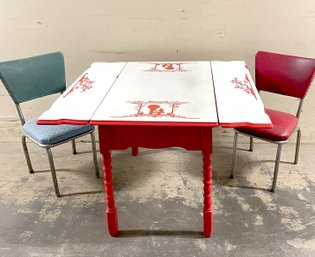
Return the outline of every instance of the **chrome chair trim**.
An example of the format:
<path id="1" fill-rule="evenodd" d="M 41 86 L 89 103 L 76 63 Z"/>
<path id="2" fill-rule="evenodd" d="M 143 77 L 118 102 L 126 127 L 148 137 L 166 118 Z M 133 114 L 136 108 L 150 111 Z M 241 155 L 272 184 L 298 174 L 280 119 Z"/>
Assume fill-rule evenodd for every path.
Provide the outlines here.
<path id="1" fill-rule="evenodd" d="M 68 140 L 57 143 L 58 144 L 48 145 L 40 144 L 30 137 L 26 135 L 22 135 L 22 143 L 24 152 L 28 167 L 30 173 L 34 173 L 34 169 L 33 169 L 31 161 L 26 142 L 26 138 L 27 138 L 39 146 L 46 149 L 46 150 L 48 157 L 51 171 L 52 175 L 55 192 L 57 197 L 61 196 L 58 184 L 55 168 L 53 156 L 51 150 L 54 147 L 65 143 L 71 141 L 73 145 L 73 141 L 77 138 L 90 134 L 91 136 L 92 151 L 94 167 L 95 167 L 95 173 L 97 178 L 99 178 L 99 169 L 97 157 L 96 146 L 94 131 L 94 127 L 92 130 L 81 134 L 76 136 L 77 137 L 69 138 Z"/>
<path id="2" fill-rule="evenodd" d="M 53 157 L 52 153 L 50 148 L 46 148 L 46 150 L 50 166 L 51 172 L 52 177 L 55 191 L 55 193 L 57 197 L 61 197 L 61 196 L 58 184 L 56 173 Z"/>
<path id="3" fill-rule="evenodd" d="M 276 183 L 278 174 L 281 155 L 282 149 L 282 145 L 290 141 L 294 134 L 297 133 L 297 137 L 296 144 L 294 164 L 297 164 L 298 160 L 299 151 L 301 135 L 301 131 L 299 127 L 297 127 L 288 139 L 283 141 L 275 141 L 269 140 L 255 136 L 247 134 L 234 130 L 235 133 L 234 136 L 233 150 L 231 170 L 230 178 L 233 178 L 234 176 L 235 171 L 236 167 L 237 149 L 238 139 L 238 134 L 240 134 L 244 136 L 250 137 L 250 142 L 254 138 L 267 142 L 275 144 L 277 144 L 277 152 L 276 156 L 274 172 L 272 186 L 270 190 L 271 192 L 275 192 L 276 187 Z M 252 149 L 252 147 L 249 148 Z"/>
<path id="4" fill-rule="evenodd" d="M 73 139 L 72 142 L 72 151 L 73 155 L 76 155 L 77 153 L 75 139 Z"/>
<path id="5" fill-rule="evenodd" d="M 34 172 L 31 162 L 29 153 L 26 142 L 26 136 L 24 135 L 22 135 L 22 144 L 26 160 L 29 171 L 29 173 L 34 173 Z"/>

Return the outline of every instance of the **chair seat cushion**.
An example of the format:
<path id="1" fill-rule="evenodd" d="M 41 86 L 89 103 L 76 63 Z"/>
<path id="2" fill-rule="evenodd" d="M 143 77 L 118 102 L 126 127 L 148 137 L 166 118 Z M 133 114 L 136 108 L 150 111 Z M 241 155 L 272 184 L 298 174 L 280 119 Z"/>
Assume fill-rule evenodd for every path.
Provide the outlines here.
<path id="1" fill-rule="evenodd" d="M 298 118 L 295 116 L 291 114 L 278 111 L 270 109 L 265 109 L 265 111 L 269 116 L 273 125 L 273 128 L 269 129 L 253 128 L 244 127 L 238 128 L 236 130 L 242 133 L 243 133 L 259 137 L 267 140 L 276 141 L 284 141 L 288 140 L 296 128 L 298 124 Z"/>
<path id="2" fill-rule="evenodd" d="M 90 125 L 37 125 L 35 118 L 31 120 L 26 122 L 23 126 L 23 130 L 25 135 L 29 137 L 38 143 L 44 145 L 50 145 L 57 144 L 61 142 L 80 135 L 81 134 L 91 131 L 94 127 Z"/>

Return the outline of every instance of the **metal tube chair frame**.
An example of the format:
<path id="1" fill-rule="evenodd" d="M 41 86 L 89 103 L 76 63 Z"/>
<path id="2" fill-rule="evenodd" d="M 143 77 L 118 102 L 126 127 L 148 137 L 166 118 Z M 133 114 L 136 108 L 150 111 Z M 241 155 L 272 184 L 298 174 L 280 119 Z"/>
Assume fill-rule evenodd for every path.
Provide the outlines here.
<path id="1" fill-rule="evenodd" d="M 96 177 L 99 178 L 99 170 L 97 158 L 94 128 L 93 126 L 89 131 L 70 137 L 65 140 L 60 141 L 54 144 L 42 144 L 38 142 L 29 136 L 25 134 L 22 135 L 22 144 L 28 168 L 30 173 L 34 173 L 34 169 L 33 169 L 28 149 L 26 142 L 26 138 L 30 139 L 33 142 L 39 146 L 46 149 L 52 177 L 55 193 L 57 197 L 62 197 L 59 189 L 54 161 L 51 149 L 56 146 L 66 143 L 70 141 L 72 142 L 72 153 L 77 154 L 75 139 L 90 134 L 91 138 L 92 151 Z M 19 103 L 12 97 L 12 93 L 8 90 L 15 103 L 15 104 L 22 127 L 25 123 L 25 119 Z M 53 53 L 50 55 L 57 54 L 61 56 L 63 61 L 62 53 Z M 6 83 L 3 81 L 6 87 L 7 87 Z"/>
<path id="2" fill-rule="evenodd" d="M 274 172 L 271 189 L 270 190 L 271 192 L 275 192 L 281 156 L 282 148 L 283 145 L 289 142 L 296 132 L 297 133 L 295 151 L 294 164 L 298 163 L 300 145 L 301 137 L 301 129 L 297 126 L 291 134 L 287 140 L 279 141 L 268 140 L 268 139 L 257 136 L 251 134 L 243 133 L 236 128 L 234 130 L 234 134 L 233 153 L 232 158 L 231 173 L 230 178 L 234 177 L 236 166 L 237 150 L 238 138 L 238 134 L 250 137 L 250 142 L 249 151 L 253 151 L 253 138 L 255 138 L 263 141 L 272 143 L 277 145 L 277 150 L 275 164 L 274 168 Z M 301 113 L 305 95 L 306 95 L 306 91 L 302 97 L 299 97 L 299 102 L 296 114 L 295 116 L 299 119 Z M 312 62 L 313 68 L 313 73 L 310 74 L 311 78 L 310 78 L 308 87 L 310 86 L 314 77 L 315 73 L 315 61 L 313 58 Z M 258 54 L 266 54 L 275 55 L 273 53 L 261 52 L 257 52 L 256 58 Z M 302 57 L 298 57 L 288 56 L 291 57 L 304 59 Z M 310 61 L 312 59 L 304 58 Z M 276 56 L 280 54 L 275 54 Z M 257 87 L 259 89 L 258 84 Z M 270 90 L 265 90 L 268 91 Z"/>
<path id="3" fill-rule="evenodd" d="M 279 168 L 280 161 L 282 149 L 283 144 L 285 144 L 290 141 L 294 134 L 297 133 L 296 147 L 295 151 L 295 155 L 294 164 L 298 163 L 299 150 L 300 146 L 301 132 L 300 128 L 297 127 L 288 140 L 282 141 L 276 141 L 266 140 L 266 139 L 254 136 L 250 136 L 244 133 L 239 132 L 236 130 L 234 130 L 234 138 L 233 149 L 232 164 L 232 168 L 230 178 L 233 178 L 234 176 L 236 164 L 237 151 L 238 135 L 239 134 L 250 137 L 250 147 L 249 151 L 253 151 L 253 138 L 254 138 L 267 142 L 277 144 L 277 150 L 275 163 L 273 180 L 271 189 L 270 190 L 271 192 L 275 192 L 276 185 Z"/>

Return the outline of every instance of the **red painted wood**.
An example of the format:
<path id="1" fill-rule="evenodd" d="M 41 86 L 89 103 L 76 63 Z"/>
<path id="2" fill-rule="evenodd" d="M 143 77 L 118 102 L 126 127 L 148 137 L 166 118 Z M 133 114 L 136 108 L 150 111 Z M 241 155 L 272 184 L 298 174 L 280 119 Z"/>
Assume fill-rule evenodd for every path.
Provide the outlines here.
<path id="1" fill-rule="evenodd" d="M 195 122 L 160 122 L 132 121 L 108 121 L 86 120 L 78 120 L 64 119 L 61 119 L 57 120 L 38 120 L 37 123 L 39 125 L 59 125 L 63 124 L 82 125 L 90 124 L 93 125 L 111 125 L 120 126 L 118 125 L 125 126 L 167 126 L 174 127 L 172 126 L 185 127 L 218 127 L 220 123 L 216 122 L 211 123 Z"/>
<path id="2" fill-rule="evenodd" d="M 202 147 L 203 161 L 204 195 L 204 235 L 206 237 L 210 237 L 212 233 L 213 216 L 212 209 L 212 131 L 211 131 L 205 130 L 207 131 L 203 131 L 202 138 Z"/>
<path id="3" fill-rule="evenodd" d="M 207 129 L 211 131 L 211 128 L 189 127 L 165 127 L 143 126 L 99 126 L 99 131 L 103 132 L 105 127 L 108 134 L 108 139 L 101 143 L 106 144 L 106 147 L 112 150 L 121 150 L 126 149 L 133 146 L 155 149 L 173 147 L 181 147 L 188 150 L 201 150 L 201 135 L 203 130 Z"/>
<path id="4" fill-rule="evenodd" d="M 239 122 L 237 123 L 220 123 L 221 127 L 224 128 L 235 128 L 240 127 L 257 128 L 262 128 L 266 129 L 273 128 L 273 124 L 254 124 L 247 122 Z"/>
<path id="5" fill-rule="evenodd" d="M 132 147 L 132 155 L 134 156 L 138 156 L 138 147 Z"/>
<path id="6" fill-rule="evenodd" d="M 114 198 L 112 182 L 112 176 L 110 150 L 121 150 L 131 147 L 135 154 L 137 147 L 152 148 L 181 147 L 188 150 L 198 150 L 203 152 L 204 182 L 204 236 L 207 237 L 211 236 L 212 228 L 212 182 L 211 178 L 212 152 L 212 127 L 165 127 L 143 126 L 99 126 L 99 134 L 100 150 L 104 159 L 104 173 L 106 193 L 107 203 L 107 221 L 109 233 L 113 236 L 117 235 L 118 231 L 118 222 L 116 210 L 114 203 Z"/>
<path id="7" fill-rule="evenodd" d="M 61 119 L 57 120 L 37 120 L 37 124 L 40 125 L 58 125 L 65 124 L 80 125 L 84 125 L 89 124 L 89 120 L 78 120 L 64 119 Z"/>
<path id="8" fill-rule="evenodd" d="M 211 166 L 212 158 L 212 154 L 210 153 L 204 152 L 203 155 L 203 167 L 204 187 L 204 236 L 206 237 L 210 237 L 212 232 L 212 180 L 212 170 Z"/>
<path id="9" fill-rule="evenodd" d="M 111 156 L 110 149 L 105 147 L 107 146 L 106 145 L 100 143 L 100 150 L 103 157 L 104 182 L 105 190 L 106 194 L 107 208 L 106 212 L 107 216 L 107 225 L 109 233 L 112 236 L 117 236 L 118 234 L 118 219 L 116 207 L 115 208 L 114 192 L 112 176 Z M 104 139 L 107 135 L 106 133 L 100 133 L 100 141 L 103 141 Z"/>

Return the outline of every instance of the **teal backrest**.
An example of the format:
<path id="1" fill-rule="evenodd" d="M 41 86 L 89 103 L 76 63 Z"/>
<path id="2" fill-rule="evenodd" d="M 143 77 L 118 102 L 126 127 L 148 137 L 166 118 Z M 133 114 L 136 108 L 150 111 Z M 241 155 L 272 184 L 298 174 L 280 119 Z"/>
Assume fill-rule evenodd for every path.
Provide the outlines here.
<path id="1" fill-rule="evenodd" d="M 64 60 L 63 55 L 61 52 L 52 53 L 28 58 L 18 60 L 8 61 L 0 63 L 0 77 L 3 83 L 13 100 L 18 104 L 30 100 L 56 93 L 62 92 L 66 89 Z"/>

